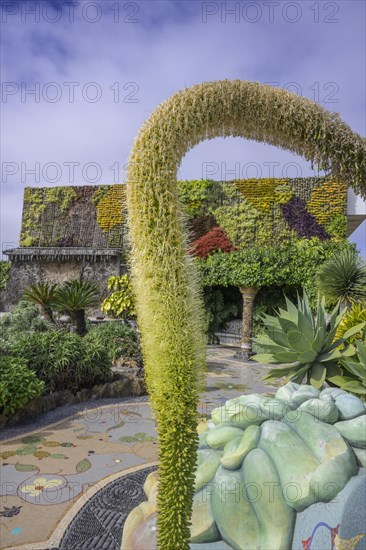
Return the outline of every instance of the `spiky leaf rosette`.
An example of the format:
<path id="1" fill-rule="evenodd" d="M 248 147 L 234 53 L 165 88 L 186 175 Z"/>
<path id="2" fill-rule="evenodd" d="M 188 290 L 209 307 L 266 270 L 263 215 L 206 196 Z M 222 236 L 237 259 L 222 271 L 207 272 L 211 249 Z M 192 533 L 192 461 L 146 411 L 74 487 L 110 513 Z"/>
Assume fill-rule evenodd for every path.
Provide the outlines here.
<path id="1" fill-rule="evenodd" d="M 37 304 L 41 306 L 48 306 L 50 307 L 54 305 L 56 295 L 58 287 L 57 285 L 45 282 L 39 282 L 29 286 L 24 292 L 23 299 L 29 302 Z"/>
<path id="2" fill-rule="evenodd" d="M 304 156 L 324 169 L 331 169 L 334 176 L 352 185 L 355 191 L 366 196 L 366 141 L 348 127 L 338 116 L 325 110 L 316 103 L 292 93 L 257 83 L 236 80 L 203 83 L 177 93 L 158 107 L 139 131 L 130 155 L 127 177 L 127 202 L 133 251 L 133 272 L 139 322 L 149 390 L 153 408 L 157 415 L 160 452 L 160 483 L 158 497 L 158 543 L 161 550 L 188 549 L 190 534 L 189 526 L 194 490 L 194 471 L 196 459 L 197 385 L 204 356 L 203 310 L 193 267 L 187 255 L 186 235 L 178 201 L 176 175 L 183 156 L 200 141 L 217 137 L 235 136 L 266 142 Z"/>
<path id="3" fill-rule="evenodd" d="M 337 301 L 339 300 L 345 304 L 349 305 L 354 302 L 359 303 L 366 303 L 366 263 L 355 251 L 349 250 L 345 250 L 333 258 L 328 260 L 323 266 L 318 278 L 319 289 L 328 299 Z"/>
<path id="4" fill-rule="evenodd" d="M 299 383 L 305 378 L 315 387 L 320 388 L 326 379 L 341 375 L 342 371 L 338 365 L 340 359 L 354 355 L 355 351 L 353 345 L 340 349 L 350 336 L 360 331 L 363 325 L 357 325 L 345 332 L 341 338 L 333 340 L 344 313 L 338 313 L 339 305 L 336 306 L 330 316 L 328 328 L 326 318 L 325 301 L 324 297 L 318 300 L 316 318 L 312 314 L 305 291 L 302 299 L 299 295 L 297 306 L 286 297 L 286 309 L 279 308 L 278 316 L 263 315 L 263 320 L 265 327 L 264 334 L 254 340 L 261 352 L 252 358 L 258 362 L 282 364 L 281 368 L 272 369 L 263 379 L 268 380 L 274 380 L 284 376 L 289 380 Z"/>
<path id="5" fill-rule="evenodd" d="M 86 309 L 98 305 L 99 297 L 98 289 L 95 283 L 91 281 L 85 281 L 71 280 L 63 284 L 63 286 L 58 289 L 55 298 L 56 307 L 62 311 L 68 312 Z"/>

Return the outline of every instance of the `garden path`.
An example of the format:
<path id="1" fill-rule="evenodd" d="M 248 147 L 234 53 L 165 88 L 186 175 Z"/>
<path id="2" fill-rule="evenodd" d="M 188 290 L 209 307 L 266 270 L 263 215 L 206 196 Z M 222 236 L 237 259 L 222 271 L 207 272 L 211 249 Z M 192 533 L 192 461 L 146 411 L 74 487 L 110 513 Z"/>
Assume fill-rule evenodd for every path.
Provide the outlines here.
<path id="1" fill-rule="evenodd" d="M 61 411 L 64 417 L 55 423 L 55 411 L 45 414 L 42 418 L 3 433 L 1 448 L 1 495 L 0 512 L 1 528 L 0 549 L 19 548 L 35 550 L 56 547 L 65 529 L 72 518 L 88 499 L 106 484 L 122 475 L 154 463 L 157 459 L 157 443 L 155 425 L 148 402 L 128 398 L 114 403 L 96 402 L 93 408 L 84 403 Z M 265 385 L 259 380 L 269 367 L 253 363 L 243 363 L 234 358 L 235 348 L 211 345 L 208 349 L 208 370 L 205 390 L 201 396 L 199 411 L 206 418 L 211 410 L 228 399 L 246 393 L 274 392 L 274 388 Z"/>

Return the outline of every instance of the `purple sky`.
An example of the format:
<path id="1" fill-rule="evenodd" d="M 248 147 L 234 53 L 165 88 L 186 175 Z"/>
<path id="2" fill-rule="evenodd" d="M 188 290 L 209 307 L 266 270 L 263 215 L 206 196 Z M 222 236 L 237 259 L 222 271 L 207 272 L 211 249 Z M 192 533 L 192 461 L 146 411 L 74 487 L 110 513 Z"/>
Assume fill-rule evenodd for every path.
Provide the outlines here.
<path id="1" fill-rule="evenodd" d="M 123 181 L 125 164 L 137 130 L 158 104 L 180 89 L 204 81 L 236 78 L 276 84 L 318 101 L 329 110 L 338 112 L 355 131 L 365 137 L 365 50 L 366 3 L 362 1 L 248 1 L 240 2 L 160 1 L 132 2 L 101 0 L 95 2 L 82 0 L 75 4 L 67 0 L 14 2 L 4 0 L 2 4 L 1 113 L 1 242 L 4 248 L 17 243 L 19 235 L 23 190 L 25 186 L 84 184 L 106 184 Z M 182 179 L 287 176 L 314 175 L 309 164 L 299 157 L 273 147 L 237 138 L 206 141 L 187 153 L 183 160 L 179 174 Z M 365 255 L 365 221 L 352 237 Z"/>

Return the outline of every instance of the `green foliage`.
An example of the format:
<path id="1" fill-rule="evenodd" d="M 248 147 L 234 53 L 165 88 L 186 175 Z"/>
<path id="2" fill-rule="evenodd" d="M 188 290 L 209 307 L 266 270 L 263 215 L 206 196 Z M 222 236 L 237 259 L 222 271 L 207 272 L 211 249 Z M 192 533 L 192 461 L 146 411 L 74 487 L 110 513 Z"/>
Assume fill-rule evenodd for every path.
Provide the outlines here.
<path id="1" fill-rule="evenodd" d="M 73 391 L 103 383 L 109 380 L 111 376 L 111 361 L 108 351 L 102 343 L 93 339 L 85 340 L 76 334 L 59 331 L 51 331 L 43 333 L 29 333 L 20 336 L 12 347 L 12 354 L 17 357 L 21 357 L 30 369 L 36 373 L 37 377 L 45 382 L 45 387 L 47 392 L 64 389 L 69 389 Z"/>
<path id="2" fill-rule="evenodd" d="M 255 302 L 253 316 L 253 331 L 255 336 L 259 336 L 259 334 L 263 332 L 265 326 L 263 321 L 263 317 L 265 314 L 269 315 L 273 315 L 277 313 L 278 308 L 283 308 L 286 306 L 285 295 L 292 299 L 296 299 L 298 289 L 289 285 L 281 286 L 272 285 L 274 286 L 265 286 L 260 288 L 255 298 Z"/>
<path id="3" fill-rule="evenodd" d="M 116 317 L 128 318 L 136 316 L 135 305 L 135 298 L 128 274 L 125 274 L 117 277 L 110 277 L 108 281 L 108 290 L 113 291 L 111 295 L 103 301 L 101 307 L 102 311 L 108 315 L 112 315 Z"/>
<path id="4" fill-rule="evenodd" d="M 8 273 L 11 265 L 10 262 L 2 261 L 0 261 L 0 291 L 6 289 L 7 284 L 9 276 Z"/>
<path id="5" fill-rule="evenodd" d="M 186 180 L 177 182 L 179 198 L 186 213 L 190 216 L 196 217 L 206 211 L 205 210 L 208 193 L 212 186 L 212 182 L 208 180 L 194 180 L 190 181 Z"/>
<path id="6" fill-rule="evenodd" d="M 75 326 L 75 331 L 81 336 L 87 333 L 85 311 L 87 308 L 96 307 L 99 303 L 99 294 L 97 286 L 94 282 L 88 281 L 71 280 L 64 283 L 57 291 L 55 298 L 55 307 L 59 310 L 68 314 L 71 318 Z"/>
<path id="7" fill-rule="evenodd" d="M 366 262 L 353 250 L 345 250 L 338 254 L 334 255 L 323 265 L 318 277 L 318 284 L 320 292 L 324 294 L 327 299 L 332 300 L 341 301 L 345 306 L 349 306 L 354 302 L 366 303 Z"/>
<path id="8" fill-rule="evenodd" d="M 228 253 L 217 252 L 211 255 L 205 260 L 195 260 L 200 272 L 203 286 L 255 286 L 259 287 L 276 285 L 281 287 L 286 285 L 298 288 L 304 287 L 313 303 L 316 296 L 314 287 L 316 276 L 325 260 L 346 249 L 352 249 L 352 245 L 346 241 L 338 243 L 329 241 L 324 242 L 317 239 L 301 240 L 276 247 L 269 246 L 246 249 Z"/>
<path id="9" fill-rule="evenodd" d="M 74 311 L 86 309 L 97 305 L 99 296 L 97 287 L 94 282 L 88 281 L 71 280 L 64 283 L 58 290 L 55 299 L 56 307 L 60 310 L 67 313 Z"/>
<path id="10" fill-rule="evenodd" d="M 74 200 L 77 199 L 77 194 L 73 186 L 61 186 L 59 187 L 44 188 L 46 195 L 44 201 L 46 203 L 56 203 L 59 205 L 61 212 L 66 212 Z"/>
<path id="11" fill-rule="evenodd" d="M 29 286 L 25 291 L 23 295 L 23 300 L 39 305 L 44 316 L 47 321 L 54 322 L 52 311 L 52 307 L 56 304 L 56 297 L 58 289 L 58 285 L 49 283 L 39 282 Z"/>
<path id="12" fill-rule="evenodd" d="M 40 317 L 38 308 L 32 304 L 21 300 L 13 310 L 0 318 L 0 354 L 2 355 L 11 353 L 12 346 L 19 336 L 27 332 L 33 331 L 37 333 L 47 331 L 50 327 L 49 323 Z"/>
<path id="13" fill-rule="evenodd" d="M 347 223 L 347 218 L 344 214 L 339 214 L 333 218 L 329 223 L 325 225 L 325 229 L 330 236 L 337 239 L 343 239 L 346 233 Z"/>
<path id="14" fill-rule="evenodd" d="M 364 329 L 362 340 L 356 340 L 354 346 L 354 356 L 346 356 L 341 359 L 340 363 L 344 371 L 342 376 L 336 376 L 332 378 L 332 382 L 347 391 L 358 394 L 366 395 L 366 332 Z"/>
<path id="15" fill-rule="evenodd" d="M 179 199 L 186 214 L 191 217 L 195 217 L 209 213 L 213 209 L 220 203 L 224 195 L 222 188 L 219 182 L 216 182 L 212 180 L 187 180 L 183 181 L 179 180 L 177 184 Z"/>
<path id="16" fill-rule="evenodd" d="M 220 202 L 212 211 L 219 224 L 226 232 L 234 246 L 238 248 L 243 248 L 266 245 L 269 241 L 273 244 L 278 244 L 284 241 L 297 238 L 294 231 L 288 228 L 282 217 L 282 214 L 278 204 L 272 204 L 271 209 L 261 208 L 261 202 L 254 204 L 243 195 L 238 197 L 238 187 L 230 182 L 222 184 L 225 200 Z M 284 200 L 282 194 L 278 197 L 278 201 Z M 253 189 L 256 189 L 255 182 L 251 182 Z M 273 191 L 271 199 L 277 195 Z M 271 180 L 273 188 L 275 180 Z M 262 180 L 257 180 L 258 185 Z"/>
<path id="17" fill-rule="evenodd" d="M 41 395 L 44 388 L 44 382 L 38 380 L 34 372 L 28 368 L 24 362 L 19 358 L 7 356 L 0 356 L 0 414 L 8 415 L 20 410 L 28 401 Z"/>
<path id="18" fill-rule="evenodd" d="M 58 285 L 49 283 L 39 282 L 29 286 L 25 291 L 23 295 L 23 300 L 31 302 L 42 306 L 46 305 L 51 306 L 53 305 Z"/>
<path id="19" fill-rule="evenodd" d="M 335 337 L 337 339 L 343 337 L 344 333 L 352 327 L 366 322 L 366 308 L 363 304 L 357 303 L 353 303 L 350 310 L 345 314 L 340 323 Z M 362 339 L 362 330 L 361 330 L 353 336 L 348 339 L 348 342 L 353 343 L 355 339 Z"/>
<path id="20" fill-rule="evenodd" d="M 217 338 L 214 333 L 225 329 L 229 321 L 235 318 L 238 312 L 237 304 L 225 300 L 223 289 L 216 287 L 206 287 L 204 290 L 204 300 L 206 315 L 206 324 L 209 343 L 217 343 Z"/>
<path id="21" fill-rule="evenodd" d="M 141 351 L 136 331 L 121 322 L 117 321 L 115 322 L 108 322 L 100 323 L 91 327 L 88 333 L 84 338 L 85 341 L 96 341 L 107 350 L 112 361 L 114 361 L 121 357 L 141 357 Z"/>
<path id="22" fill-rule="evenodd" d="M 351 336 L 360 330 L 360 326 L 353 327 L 343 334 L 343 338 L 333 341 L 343 314 L 338 314 L 338 306 L 331 312 L 328 329 L 326 318 L 325 299 L 318 299 L 316 317 L 312 313 L 306 292 L 304 292 L 303 298 L 298 297 L 297 306 L 286 297 L 286 309 L 280 308 L 277 316 L 264 315 L 265 333 L 254 340 L 260 353 L 252 357 L 256 361 L 266 363 L 288 364 L 272 370 L 262 379 L 267 380 L 275 380 L 284 376 L 289 380 L 300 383 L 307 376 L 307 382 L 318 388 L 322 386 L 326 379 L 330 380 L 341 372 L 337 364 L 340 359 L 354 354 L 353 348 L 349 346 L 344 349 L 338 349 Z"/>
<path id="23" fill-rule="evenodd" d="M 70 207 L 72 203 L 77 197 L 77 195 L 74 188 L 69 186 L 63 186 L 61 187 L 25 188 L 21 233 L 20 238 L 20 246 L 34 246 L 41 245 L 40 241 L 42 224 L 42 217 L 47 206 L 56 203 L 63 218 L 65 213 Z M 50 243 L 45 244 L 50 246 Z"/>

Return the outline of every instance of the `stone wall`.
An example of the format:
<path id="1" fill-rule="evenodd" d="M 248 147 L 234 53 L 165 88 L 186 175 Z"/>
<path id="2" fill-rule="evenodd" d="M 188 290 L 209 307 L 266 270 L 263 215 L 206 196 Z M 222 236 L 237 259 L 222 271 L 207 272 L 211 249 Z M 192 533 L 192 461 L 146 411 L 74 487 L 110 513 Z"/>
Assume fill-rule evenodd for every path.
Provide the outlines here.
<path id="1" fill-rule="evenodd" d="M 121 274 L 120 258 L 117 256 L 107 259 L 103 258 L 91 260 L 70 258 L 68 261 L 47 259 L 19 259 L 15 257 L 11 262 L 11 267 L 9 273 L 9 278 L 6 290 L 1 292 L 0 301 L 1 311 L 7 311 L 17 304 L 27 286 L 40 281 L 61 284 L 70 279 L 89 280 L 96 282 L 99 288 L 101 303 L 108 294 L 107 286 L 108 278 L 112 276 L 117 276 Z M 98 311 L 91 312 L 91 314 L 97 313 Z"/>

